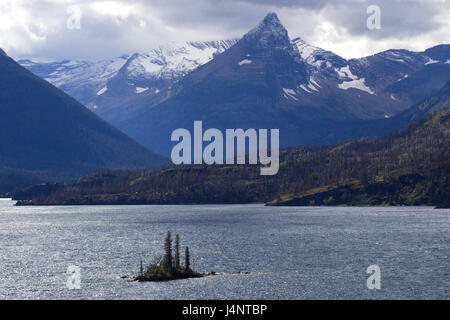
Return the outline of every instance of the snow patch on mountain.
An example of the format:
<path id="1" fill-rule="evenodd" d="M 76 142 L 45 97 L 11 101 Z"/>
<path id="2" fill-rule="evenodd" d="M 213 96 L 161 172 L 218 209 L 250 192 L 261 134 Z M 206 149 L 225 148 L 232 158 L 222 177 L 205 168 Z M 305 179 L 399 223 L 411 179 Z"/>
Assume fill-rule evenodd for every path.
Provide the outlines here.
<path id="1" fill-rule="evenodd" d="M 364 78 L 360 78 L 355 75 L 351 72 L 350 68 L 348 65 L 345 67 L 343 67 L 339 69 L 335 69 L 335 70 L 340 77 L 340 78 L 349 79 L 347 78 L 351 79 L 347 81 L 344 81 L 338 85 L 339 88 L 345 90 L 349 90 L 347 89 L 354 88 L 366 92 L 373 95 L 375 93 L 365 84 L 365 80 Z"/>
<path id="2" fill-rule="evenodd" d="M 374 93 L 369 87 L 365 85 L 365 79 L 363 78 L 359 78 L 361 79 L 356 79 L 349 81 L 344 82 L 338 85 L 340 89 L 347 90 L 351 88 L 354 88 L 359 90 L 364 91 L 370 94 L 374 95 Z"/>
<path id="3" fill-rule="evenodd" d="M 103 94 L 108 90 L 107 86 L 104 87 L 97 92 L 96 94 L 99 96 Z"/>
<path id="4" fill-rule="evenodd" d="M 300 55 L 302 60 L 306 62 L 311 68 L 312 72 L 317 73 L 322 73 L 324 69 L 330 69 L 342 67 L 348 63 L 348 61 L 332 52 L 313 46 L 307 43 L 300 38 L 296 38 L 291 41 L 293 46 L 297 49 Z M 364 62 L 362 59 L 360 62 Z"/>
<path id="5" fill-rule="evenodd" d="M 424 64 L 426 65 L 433 64 L 441 62 L 440 61 L 432 59 L 433 58 L 428 58 L 429 60 Z"/>
<path id="6" fill-rule="evenodd" d="M 346 81 L 338 85 L 340 89 L 347 90 L 351 88 L 354 88 L 359 90 L 364 91 L 368 93 L 373 95 L 374 93 L 369 87 L 365 85 L 365 79 L 363 78 L 359 78 L 361 79 L 354 79 L 350 81 Z"/>
<path id="7" fill-rule="evenodd" d="M 358 78 L 357 76 L 353 75 L 354 74 L 350 71 L 350 67 L 348 65 L 339 69 L 335 69 L 336 73 L 342 78 L 349 78 L 353 79 L 353 80 Z"/>
<path id="8" fill-rule="evenodd" d="M 310 81 L 315 87 L 320 88 L 322 87 L 312 78 L 310 78 Z"/>
<path id="9" fill-rule="evenodd" d="M 140 87 L 136 87 L 135 90 L 135 91 L 137 94 L 142 93 L 148 90 L 150 88 L 146 87 L 144 88 Z"/>
<path id="10" fill-rule="evenodd" d="M 241 61 L 237 64 L 240 66 L 248 64 L 251 64 L 252 62 L 252 61 L 248 59 L 245 59 Z"/>
<path id="11" fill-rule="evenodd" d="M 298 87 L 302 88 L 305 91 L 309 93 L 313 93 L 312 91 L 318 92 L 319 91 L 318 89 L 322 87 L 311 77 L 310 76 L 308 84 L 306 84 L 306 86 L 303 84 Z"/>
<path id="12" fill-rule="evenodd" d="M 300 88 L 308 93 L 313 93 L 303 84 L 299 86 Z"/>
<path id="13" fill-rule="evenodd" d="M 286 98 L 290 98 L 295 100 L 298 101 L 298 98 L 296 97 L 296 93 L 293 89 L 287 88 L 283 88 L 284 93 L 284 97 Z"/>
<path id="14" fill-rule="evenodd" d="M 296 38 L 292 40 L 293 45 L 295 45 L 298 49 L 301 56 L 303 60 L 305 60 L 308 64 L 313 65 L 315 64 L 315 53 L 320 52 L 322 49 L 312 46 L 308 44 L 300 38 Z"/>
<path id="15" fill-rule="evenodd" d="M 318 90 L 312 83 L 308 83 L 307 87 L 312 90 L 318 92 Z"/>

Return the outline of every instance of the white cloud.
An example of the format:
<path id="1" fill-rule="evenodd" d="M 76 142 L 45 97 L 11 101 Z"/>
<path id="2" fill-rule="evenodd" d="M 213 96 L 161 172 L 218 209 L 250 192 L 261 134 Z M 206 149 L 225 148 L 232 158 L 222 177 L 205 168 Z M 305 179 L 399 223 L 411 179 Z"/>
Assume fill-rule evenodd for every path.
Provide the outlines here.
<path id="1" fill-rule="evenodd" d="M 382 27 L 379 31 L 366 29 L 367 7 L 371 2 L 363 0 L 344 0 L 340 1 L 310 0 L 301 1 L 291 0 L 229 0 L 225 1 L 207 0 L 186 1 L 182 0 L 94 0 L 0 0 L 0 47 L 14 57 L 41 57 L 59 59 L 92 59 L 113 57 L 130 52 L 147 50 L 167 41 L 224 39 L 241 36 L 260 21 L 268 11 L 276 11 L 292 37 L 299 36 L 309 43 L 335 52 L 347 58 L 364 56 L 392 48 L 404 48 L 412 50 L 422 50 L 434 45 L 447 42 L 450 37 L 450 1 L 440 0 L 418 0 L 402 1 L 378 0 L 381 9 Z M 66 26 L 68 6 L 78 5 L 82 11 L 81 30 L 69 30 Z"/>

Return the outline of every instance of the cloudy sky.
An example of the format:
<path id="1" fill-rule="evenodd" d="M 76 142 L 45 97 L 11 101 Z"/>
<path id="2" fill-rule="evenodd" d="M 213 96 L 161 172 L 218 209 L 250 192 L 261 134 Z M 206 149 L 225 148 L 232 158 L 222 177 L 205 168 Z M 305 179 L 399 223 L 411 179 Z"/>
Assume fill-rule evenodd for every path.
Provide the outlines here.
<path id="1" fill-rule="evenodd" d="M 320 0 L 137 0 L 98 1 L 86 0 L 0 0 L 0 46 L 12 57 L 31 57 L 55 59 L 100 59 L 113 57 L 135 51 L 143 51 L 168 41 L 201 40 L 213 40 L 240 37 L 253 27 L 269 12 L 276 12 L 292 38 L 299 36 L 309 43 L 335 52 L 346 58 L 359 57 L 392 48 L 403 48 L 419 51 L 440 43 L 450 43 L 450 0 L 336 0 L 332 1 Z M 373 13 L 366 10 L 371 4 L 380 7 L 381 29 L 368 29 L 367 20 Z"/>

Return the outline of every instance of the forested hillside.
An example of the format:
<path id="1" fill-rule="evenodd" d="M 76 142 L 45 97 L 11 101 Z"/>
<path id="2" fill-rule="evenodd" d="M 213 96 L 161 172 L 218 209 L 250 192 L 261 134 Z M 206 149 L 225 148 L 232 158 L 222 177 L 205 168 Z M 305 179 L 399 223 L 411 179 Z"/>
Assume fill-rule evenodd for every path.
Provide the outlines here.
<path id="1" fill-rule="evenodd" d="M 273 205 L 424 205 L 449 206 L 450 174 L 450 109 L 445 109 L 410 126 L 404 131 L 382 138 L 362 138 L 331 146 L 310 146 L 288 149 L 281 152 L 281 165 L 279 173 L 274 176 L 260 176 L 259 166 L 188 166 L 141 173 L 121 171 L 105 171 L 86 176 L 71 185 L 44 185 L 16 192 L 14 198 L 24 200 L 18 204 L 161 204 L 269 202 Z"/>

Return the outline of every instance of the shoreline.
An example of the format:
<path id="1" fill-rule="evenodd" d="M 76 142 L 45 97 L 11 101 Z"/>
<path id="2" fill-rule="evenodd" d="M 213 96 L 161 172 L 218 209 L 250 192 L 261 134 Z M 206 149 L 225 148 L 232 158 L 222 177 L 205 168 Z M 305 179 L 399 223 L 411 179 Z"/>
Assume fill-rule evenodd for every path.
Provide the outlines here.
<path id="1" fill-rule="evenodd" d="M 49 204 L 33 203 L 22 203 L 22 200 L 8 200 L 17 202 L 13 206 L 22 207 L 51 207 L 90 206 L 197 206 L 220 205 L 262 205 L 266 207 L 287 207 L 310 208 L 328 208 L 326 207 L 334 208 L 338 207 L 365 208 L 372 207 L 387 208 L 391 207 L 398 208 L 411 208 L 420 207 L 438 209 L 450 209 L 450 207 L 426 204 L 420 205 L 403 205 L 381 204 L 376 205 L 372 204 L 362 205 L 364 204 L 350 205 L 343 204 L 331 205 L 303 205 L 281 204 L 272 205 L 267 203 L 262 202 L 240 203 L 164 203 L 126 203 L 120 204 L 114 203 L 60 203 L 62 204 L 54 203 Z"/>

